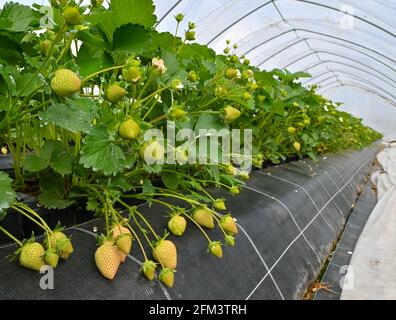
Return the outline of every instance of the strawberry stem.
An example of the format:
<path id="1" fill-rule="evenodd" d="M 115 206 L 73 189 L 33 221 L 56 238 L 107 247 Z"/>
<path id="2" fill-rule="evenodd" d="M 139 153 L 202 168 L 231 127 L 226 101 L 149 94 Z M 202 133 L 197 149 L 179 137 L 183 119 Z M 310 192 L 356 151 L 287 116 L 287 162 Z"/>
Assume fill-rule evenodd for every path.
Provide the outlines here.
<path id="1" fill-rule="evenodd" d="M 102 73 L 103 73 L 114 70 L 121 69 L 125 67 L 125 65 L 120 65 L 122 66 L 117 66 L 104 69 L 89 75 L 82 80 L 82 84 L 83 83 L 89 80 Z"/>
<path id="2" fill-rule="evenodd" d="M 0 230 L 15 242 L 20 246 L 22 247 L 23 246 L 22 242 L 18 240 L 18 239 L 8 232 L 7 230 L 0 226 Z"/>
<path id="3" fill-rule="evenodd" d="M 212 241 L 208 235 L 199 224 L 186 213 L 184 212 L 181 213 L 184 215 L 192 222 L 197 226 L 204 235 L 210 244 Z"/>
<path id="4" fill-rule="evenodd" d="M 145 218 L 138 210 L 129 206 L 123 201 L 119 199 L 117 199 L 117 201 L 127 208 L 132 214 L 132 212 L 137 214 L 143 221 L 147 226 L 156 239 L 157 241 L 159 238 L 159 237 Z"/>
<path id="5" fill-rule="evenodd" d="M 149 260 L 148 259 L 145 251 L 141 241 L 134 229 L 133 229 L 129 223 L 126 223 L 127 228 L 131 231 L 133 235 L 136 239 L 138 243 L 144 257 L 145 261 Z M 119 218 L 123 219 L 123 217 L 117 211 L 117 216 L 118 214 Z"/>

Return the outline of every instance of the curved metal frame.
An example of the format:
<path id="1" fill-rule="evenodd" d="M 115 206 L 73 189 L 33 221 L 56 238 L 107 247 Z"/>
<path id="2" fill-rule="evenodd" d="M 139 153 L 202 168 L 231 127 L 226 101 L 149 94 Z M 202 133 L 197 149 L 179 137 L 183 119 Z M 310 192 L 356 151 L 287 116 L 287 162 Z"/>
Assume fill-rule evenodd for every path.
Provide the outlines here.
<path id="1" fill-rule="evenodd" d="M 348 14 L 353 17 L 370 25 L 394 37 L 396 37 L 393 33 L 364 18 L 351 14 L 343 12 L 342 10 L 326 5 L 305 0 L 294 0 L 297 1 L 318 6 L 343 13 Z M 214 41 L 216 39 L 227 31 L 227 30 L 246 18 L 260 9 L 271 3 L 275 2 L 277 0 L 273 0 L 267 2 L 260 6 L 252 10 L 243 16 L 236 20 L 231 24 L 217 34 L 206 43 L 208 45 Z"/>
<path id="2" fill-rule="evenodd" d="M 318 53 L 333 54 L 333 55 L 352 60 L 354 60 L 341 55 L 324 50 L 315 50 L 291 62 L 282 68 L 284 69 L 289 67 L 295 63 L 296 63 L 314 54 L 314 53 Z M 366 57 L 368 57 L 374 60 L 383 65 L 391 70 L 396 73 L 396 69 L 392 68 L 390 65 L 386 64 L 372 56 L 364 53 L 358 50 L 347 47 L 342 47 L 344 48 L 351 49 L 352 51 L 360 53 Z M 309 38 L 309 40 L 317 40 L 322 41 L 321 39 L 317 39 Z"/>
<path id="3" fill-rule="evenodd" d="M 392 101 L 378 93 L 365 86 L 358 83 L 351 82 L 345 83 L 343 83 L 337 80 L 330 83 L 323 87 L 318 89 L 322 90 L 327 89 L 324 91 L 326 91 L 340 87 L 348 87 L 346 86 L 356 87 L 362 89 L 371 93 L 379 97 L 384 100 L 388 103 L 396 107 L 396 103 Z M 336 83 L 339 84 L 333 87 L 329 88 L 328 87 L 334 84 Z"/>
<path id="4" fill-rule="evenodd" d="M 334 39 L 341 41 L 360 47 L 364 49 L 372 52 L 396 64 L 396 60 L 393 59 L 385 55 L 380 52 L 373 49 L 352 41 L 339 37 L 320 32 L 307 29 L 303 28 L 294 28 L 283 32 L 264 41 L 256 45 L 244 53 L 244 55 L 246 55 L 263 45 L 282 36 L 291 32 L 298 31 L 310 33 Z M 311 38 L 315 40 L 317 39 L 315 38 Z"/>
<path id="5" fill-rule="evenodd" d="M 172 6 L 171 7 L 158 21 L 155 26 L 157 26 L 172 12 L 182 1 L 183 0 L 179 0 Z"/>
<path id="6" fill-rule="evenodd" d="M 304 41 L 309 40 L 309 38 L 302 38 L 288 45 L 282 49 L 276 52 L 258 64 L 257 65 L 258 67 L 276 56 L 286 50 Z M 363 63 L 360 61 L 340 55 L 331 53 L 328 53 L 332 55 L 339 56 L 347 60 L 349 60 L 364 66 L 365 67 L 383 76 L 393 82 L 395 82 L 395 80 L 391 78 L 387 75 L 378 70 L 377 69 L 367 65 L 368 64 Z M 312 53 L 316 53 L 317 51 L 311 49 Z M 320 58 L 318 60 L 322 61 Z"/>
<path id="7" fill-rule="evenodd" d="M 389 83 L 383 79 L 375 75 L 368 71 L 355 66 L 344 63 L 339 61 L 327 60 L 323 60 L 313 65 L 306 68 L 305 67 L 305 71 L 307 71 L 325 63 L 333 63 L 343 65 L 351 68 L 356 69 L 364 73 L 366 73 L 384 82 L 396 90 L 396 87 L 392 84 Z"/>
<path id="8" fill-rule="evenodd" d="M 346 12 L 343 11 L 337 8 L 327 5 L 319 3 L 317 3 L 307 0 L 293 0 L 300 2 L 325 8 L 342 13 L 346 14 L 352 17 L 370 25 L 390 35 L 395 38 L 396 38 L 396 35 L 390 31 L 366 19 L 356 15 Z"/>
<path id="9" fill-rule="evenodd" d="M 333 69 L 328 69 L 328 70 L 315 76 L 308 80 L 302 83 L 302 85 L 310 85 L 312 84 L 308 84 L 309 82 L 319 78 L 329 73 L 337 74 L 337 77 L 339 73 L 342 77 L 342 75 L 345 75 L 351 78 L 354 78 L 358 80 L 363 81 L 367 84 L 385 93 L 396 100 L 396 96 L 395 96 L 386 90 L 374 83 L 368 80 L 356 75 L 352 73 L 347 72 L 343 70 Z M 317 83 L 313 83 L 315 84 L 319 83 L 318 81 Z"/>
<path id="10" fill-rule="evenodd" d="M 333 70 L 329 70 L 329 72 L 333 73 L 333 75 L 322 80 L 316 83 L 315 84 L 319 86 L 320 85 L 326 81 L 333 78 L 340 79 L 340 77 L 344 77 L 348 79 L 352 79 L 363 83 L 369 87 L 371 87 L 375 91 L 380 91 L 384 94 L 389 96 L 389 98 L 396 101 L 396 97 L 394 96 L 386 90 L 372 83 L 372 82 L 354 75 L 342 72 L 337 72 Z"/>

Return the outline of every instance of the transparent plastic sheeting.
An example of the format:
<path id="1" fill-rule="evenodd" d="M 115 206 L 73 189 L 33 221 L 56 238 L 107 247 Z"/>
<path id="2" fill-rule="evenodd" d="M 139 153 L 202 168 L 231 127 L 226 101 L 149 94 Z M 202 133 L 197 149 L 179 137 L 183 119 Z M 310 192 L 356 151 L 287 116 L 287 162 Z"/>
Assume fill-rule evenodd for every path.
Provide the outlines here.
<path id="1" fill-rule="evenodd" d="M 396 46 L 396 23 L 394 18 L 396 14 L 396 1 L 370 0 L 366 1 L 354 0 L 345 1 L 331 0 L 277 0 L 273 1 L 259 0 L 236 0 L 232 1 L 216 0 L 191 1 L 193 0 L 156 1 L 160 30 L 173 32 L 175 25 L 173 15 L 179 12 L 186 13 L 185 25 L 190 20 L 198 23 L 197 36 L 198 42 L 208 44 L 219 53 L 223 50 L 227 38 L 238 44 L 237 54 L 245 54 L 256 65 L 268 70 L 275 68 L 286 68 L 293 72 L 303 70 L 307 71 L 313 75 L 314 79 L 304 82 L 308 85 L 318 83 L 323 87 L 322 94 L 333 98 L 353 96 L 351 100 L 338 99 L 345 104 L 345 110 L 364 118 L 366 123 L 388 135 L 396 135 L 396 113 L 388 107 L 396 105 L 396 58 L 394 54 Z M 367 96 L 376 96 L 375 104 L 363 105 Z M 372 112 L 360 112 L 359 106 Z M 378 113 L 382 113 L 382 120 L 377 117 Z M 336 94 L 340 90 L 344 94 Z"/>
<path id="2" fill-rule="evenodd" d="M 208 45 L 221 54 L 227 38 L 238 45 L 237 54 L 244 54 L 256 65 L 264 69 L 286 68 L 293 72 L 304 70 L 312 74 L 314 79 L 304 82 L 308 85 L 317 83 L 323 87 L 322 93 L 326 96 L 343 98 L 353 96 L 359 103 L 345 103 L 345 110 L 359 116 L 363 114 L 365 122 L 385 134 L 396 134 L 396 127 L 391 125 L 396 122 L 396 114 L 387 107 L 396 107 L 396 58 L 394 53 L 396 46 L 396 2 L 392 0 L 271 0 L 154 0 L 156 7 L 156 14 L 159 20 L 157 27 L 160 31 L 175 32 L 174 15 L 182 11 L 186 16 L 180 30 L 186 29 L 189 20 L 197 23 L 197 42 Z M 377 96 L 375 105 L 369 105 L 372 113 L 356 112 L 359 105 L 365 104 L 366 100 L 360 97 Z M 37 3 L 47 4 L 47 0 L 18 0 L 26 4 Z M 384 120 L 376 121 L 378 112 L 380 108 Z M 338 90 L 346 94 L 339 95 Z M 340 98 L 339 102 L 348 102 Z M 0 0 L 0 5 L 6 1 Z M 366 104 L 362 108 L 369 108 Z"/>
<path id="3" fill-rule="evenodd" d="M 139 272 L 142 258 L 136 243 L 128 260 L 121 266 L 115 280 L 109 281 L 103 278 L 96 268 L 93 259 L 96 246 L 94 227 L 99 227 L 99 234 L 105 227 L 97 220 L 67 229 L 67 234 L 72 235 L 75 251 L 66 263 L 61 263 L 55 271 L 55 290 L 39 290 L 40 275 L 0 258 L 0 299 L 212 299 L 301 299 L 309 284 L 316 279 L 321 267 L 350 214 L 352 205 L 358 196 L 358 190 L 369 170 L 378 150 L 378 145 L 374 145 L 359 152 L 347 153 L 322 158 L 318 163 L 308 160 L 294 162 L 254 172 L 240 195 L 233 197 L 220 190 L 210 190 L 217 197 L 227 198 L 227 207 L 237 219 L 239 234 L 234 248 L 224 247 L 224 257 L 220 259 L 207 253 L 207 239 L 190 223 L 182 238 L 171 237 L 178 247 L 178 265 L 175 283 L 173 289 L 166 289 L 158 281 L 148 282 Z M 138 208 L 152 223 L 157 231 L 166 229 L 166 210 L 163 206 L 142 204 Z M 16 249 L 14 245 L 4 246 L 0 247 L 0 257 L 5 257 Z M 221 239 L 222 235 L 219 230 L 209 231 L 211 239 Z"/>

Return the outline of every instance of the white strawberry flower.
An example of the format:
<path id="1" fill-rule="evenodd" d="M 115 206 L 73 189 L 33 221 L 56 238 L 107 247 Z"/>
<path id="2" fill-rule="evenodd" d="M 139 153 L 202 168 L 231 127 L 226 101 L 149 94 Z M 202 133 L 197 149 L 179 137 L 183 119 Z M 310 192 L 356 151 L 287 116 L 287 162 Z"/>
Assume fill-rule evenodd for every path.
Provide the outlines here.
<path id="1" fill-rule="evenodd" d="M 152 65 L 155 70 L 160 74 L 164 74 L 165 73 L 167 69 L 165 65 L 164 60 L 159 58 L 153 58 L 152 61 Z"/>
<path id="2" fill-rule="evenodd" d="M 157 102 L 159 103 L 163 103 L 163 102 L 160 95 L 158 94 L 157 93 L 154 97 Z"/>

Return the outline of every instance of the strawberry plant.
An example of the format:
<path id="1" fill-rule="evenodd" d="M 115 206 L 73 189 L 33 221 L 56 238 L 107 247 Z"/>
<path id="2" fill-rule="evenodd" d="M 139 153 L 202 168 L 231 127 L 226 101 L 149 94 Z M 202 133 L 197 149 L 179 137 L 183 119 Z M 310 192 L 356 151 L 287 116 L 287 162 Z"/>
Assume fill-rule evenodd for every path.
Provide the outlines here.
<path id="1" fill-rule="evenodd" d="M 378 133 L 362 125 L 361 120 L 337 109 L 338 105 L 317 94 L 314 87 L 304 88 L 298 80 L 310 75 L 279 70 L 265 71 L 252 66 L 247 58 L 236 56 L 236 45 L 227 40 L 223 55 L 218 55 L 208 47 L 194 43 L 196 25 L 191 22 L 181 38 L 178 33 L 183 14 L 176 15 L 176 34 L 160 33 L 155 30 L 154 6 L 151 0 L 111 0 L 107 9 L 97 0 L 84 7 L 81 1 L 53 1 L 47 17 L 43 6 L 28 7 L 14 2 L 7 2 L 1 10 L 0 39 L 8 44 L 0 53 L 0 144 L 2 154 L 12 154 L 14 174 L 13 178 L 0 171 L 0 223 L 10 208 L 27 217 L 42 228 L 46 235 L 45 247 L 47 251 L 42 258 L 24 259 L 22 265 L 35 269 L 45 263 L 56 267 L 59 258 L 67 259 L 74 249 L 69 238 L 58 229 L 52 230 L 35 211 L 16 200 L 16 191 L 36 195 L 38 203 L 48 209 L 62 209 L 72 206 L 78 201 L 85 201 L 87 209 L 104 219 L 105 229 L 95 256 L 96 265 L 103 276 L 112 280 L 136 242 L 144 257 L 142 272 L 150 281 L 154 279 L 157 265 L 161 267 L 159 278 L 169 287 L 173 286 L 177 257 L 176 248 L 171 241 L 159 236 L 148 220 L 136 207 L 129 204 L 132 199 L 163 205 L 169 212 L 168 229 L 176 236 L 182 236 L 186 228 L 196 228 L 208 241 L 208 252 L 220 258 L 223 254 L 221 241 L 212 239 L 205 229 L 219 228 L 224 236 L 224 244 L 234 246 L 238 228 L 223 199 L 214 199 L 206 187 L 222 188 L 237 196 L 249 174 L 242 166 L 247 161 L 260 168 L 264 161 L 279 162 L 293 156 L 317 158 L 317 154 L 364 147 L 381 137 Z M 201 161 L 201 151 L 193 145 L 198 139 L 208 141 L 210 134 L 201 136 L 201 130 L 215 130 L 250 129 L 252 133 L 251 155 L 220 149 L 208 152 L 211 161 L 216 153 L 235 159 L 234 163 Z M 0 229 L 27 251 L 26 246 L 3 228 Z M 249 138 L 241 138 L 241 147 L 249 146 Z M 171 132 L 182 137 L 173 142 Z M 152 259 L 147 253 L 147 247 L 154 254 Z M 190 137 L 182 136 L 189 128 Z M 182 202 L 176 207 L 171 200 Z"/>

